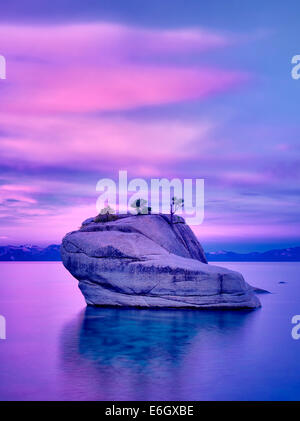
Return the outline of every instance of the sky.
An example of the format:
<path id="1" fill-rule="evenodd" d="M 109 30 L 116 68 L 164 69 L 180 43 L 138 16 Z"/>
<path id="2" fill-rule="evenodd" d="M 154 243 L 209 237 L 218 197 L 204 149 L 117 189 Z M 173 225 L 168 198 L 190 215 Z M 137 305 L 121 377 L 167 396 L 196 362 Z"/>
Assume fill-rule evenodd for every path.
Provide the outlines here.
<path id="1" fill-rule="evenodd" d="M 203 178 L 205 182 L 205 218 L 201 225 L 192 228 L 207 251 L 224 249 L 242 252 L 300 245 L 299 213 L 299 194 L 300 156 L 299 127 L 300 81 L 291 78 L 292 57 L 300 53 L 299 2 L 246 1 L 226 1 L 172 0 L 144 2 L 136 0 L 95 1 L 64 0 L 45 2 L 30 0 L 11 0 L 0 5 L 0 54 L 7 58 L 6 80 L 0 80 L 0 244 L 45 244 L 59 243 L 65 233 L 78 228 L 83 220 L 96 214 L 96 182 L 103 177 L 117 179 L 119 170 L 128 170 L 128 178 Z"/>

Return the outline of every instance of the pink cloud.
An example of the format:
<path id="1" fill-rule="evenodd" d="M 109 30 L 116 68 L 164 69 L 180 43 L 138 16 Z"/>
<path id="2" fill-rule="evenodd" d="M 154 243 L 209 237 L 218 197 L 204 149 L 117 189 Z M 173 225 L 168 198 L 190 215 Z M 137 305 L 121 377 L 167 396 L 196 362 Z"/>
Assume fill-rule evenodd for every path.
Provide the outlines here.
<path id="1" fill-rule="evenodd" d="M 229 37 L 198 29 L 170 30 L 149 30 L 109 24 L 91 24 L 89 25 L 42 26 L 27 27 L 2 26 L 0 30 L 1 48 L 8 61 L 7 76 L 7 84 L 2 93 L 0 110 L 8 112 L 36 113 L 61 112 L 82 112 L 127 109 L 143 106 L 163 104 L 181 101 L 200 99 L 234 88 L 247 80 L 248 75 L 239 71 L 232 71 L 200 66 L 185 65 L 181 67 L 170 64 L 155 65 L 153 61 L 157 54 L 181 56 L 190 52 L 200 53 L 204 50 L 229 45 L 233 42 Z"/>
<path id="2" fill-rule="evenodd" d="M 7 59 L 7 79 L 1 86 L 0 116 L 1 138 L 1 162 L 28 163 L 41 166 L 56 166 L 103 171 L 103 165 L 110 169 L 124 169 L 134 163 L 135 176 L 161 176 L 166 164 L 180 162 L 199 156 L 203 159 L 208 154 L 215 156 L 218 149 L 211 135 L 216 123 L 203 118 L 195 120 L 163 118 L 147 120 L 116 116 L 87 116 L 79 113 L 121 110 L 193 100 L 201 100 L 220 93 L 231 91 L 248 80 L 248 74 L 238 71 L 192 64 L 182 58 L 192 53 L 193 58 L 208 50 L 228 47 L 237 41 L 230 35 L 199 29 L 156 30 L 100 23 L 96 24 L 47 26 L 0 26 L 1 52 Z M 34 242 L 58 242 L 66 231 L 74 229 L 83 219 L 96 213 L 94 186 L 50 181 L 28 176 L 27 182 L 10 179 L 1 189 L 0 202 L 9 199 L 23 202 L 21 206 L 12 204 L 14 213 L 19 217 L 18 227 L 8 224 L 0 231 L 11 239 L 22 239 Z M 41 205 L 39 195 L 60 195 L 63 203 L 67 203 L 67 195 L 78 198 L 78 202 L 68 206 L 53 203 Z M 1 217 L 10 217 L 9 207 L 0 210 Z"/>
<path id="3" fill-rule="evenodd" d="M 26 204 L 32 204 L 37 203 L 36 200 L 31 197 L 27 195 L 22 193 L 23 192 L 18 193 L 14 193 L 9 191 L 0 191 L 0 203 L 4 203 L 6 200 L 19 201 L 20 201 Z"/>
<path id="4" fill-rule="evenodd" d="M 92 59 L 100 58 L 106 62 L 115 59 L 119 61 L 126 59 L 134 54 L 145 55 L 156 53 L 175 53 L 204 51 L 209 49 L 225 47 L 237 42 L 235 37 L 220 32 L 199 28 L 164 29 L 153 29 L 102 22 L 97 23 L 53 25 L 17 25 L 1 25 L 0 29 L 1 49 L 3 53 L 16 55 L 21 51 L 30 58 L 43 56 L 49 60 L 53 59 L 66 61 L 70 59 L 77 59 L 81 57 Z"/>
<path id="5" fill-rule="evenodd" d="M 36 187 L 34 187 L 31 185 L 27 185 L 9 184 L 5 184 L 1 185 L 1 190 L 7 192 L 22 192 L 31 193 L 37 191 Z"/>
<path id="6" fill-rule="evenodd" d="M 123 168 L 129 162 L 135 161 L 135 168 L 139 171 L 140 175 L 155 174 L 160 165 L 173 159 L 181 159 L 191 157 L 197 152 L 203 153 L 214 144 L 207 138 L 214 126 L 210 121 L 198 121 L 162 120 L 138 121 L 117 117 L 85 117 L 71 118 L 55 116 L 41 116 L 37 118 L 28 115 L 26 119 L 19 119 L 18 115 L 2 114 L 0 118 L 0 124 L 4 131 L 9 131 L 12 127 L 14 133 L 3 136 L 1 140 L 1 155 L 4 160 L 10 159 L 50 165 L 78 165 L 85 169 L 88 161 L 89 169 L 97 169 L 103 160 L 113 162 L 116 167 Z M 58 146 L 53 149 L 53 138 Z"/>
<path id="7" fill-rule="evenodd" d="M 191 227 L 197 237 L 202 241 L 210 240 L 223 241 L 230 238 L 232 241 L 241 240 L 259 239 L 261 238 L 265 239 L 292 238 L 299 238 L 299 231 L 297 223 L 288 225 L 283 222 L 275 224 L 271 223 L 268 224 L 266 220 L 264 222 L 254 223 L 251 221 L 248 223 L 244 221 L 237 222 L 236 224 L 228 223 L 228 224 L 220 222 L 204 222 L 203 225 Z"/>
<path id="8" fill-rule="evenodd" d="M 220 174 L 220 178 L 221 178 L 224 184 L 233 184 L 235 185 L 240 184 L 244 184 L 249 186 L 254 185 L 270 183 L 271 185 L 274 181 L 274 177 L 270 174 L 262 171 L 257 172 L 244 170 L 240 170 L 236 171 L 227 171 Z"/>
<path id="9" fill-rule="evenodd" d="M 25 64 L 21 66 L 17 66 L 11 72 L 11 79 L 22 81 L 17 89 L 8 90 L 0 107 L 3 111 L 26 112 L 83 112 L 128 109 L 137 107 L 164 104 L 181 101 L 201 99 L 227 90 L 236 86 L 245 80 L 245 76 L 236 72 L 229 72 L 213 69 L 181 69 L 169 67 L 161 67 L 137 65 L 124 65 L 120 67 L 106 67 L 81 65 L 77 68 L 71 67 L 46 69 L 36 69 L 43 66 Z"/>
<path id="10" fill-rule="evenodd" d="M 82 221 L 89 217 L 97 214 L 95 202 L 92 202 L 90 206 L 69 206 L 57 208 L 54 210 L 41 210 L 38 206 L 23 210 L 22 221 L 13 225 L 11 224 L 7 224 L 1 228 L 1 233 L 6 240 L 6 242 L 13 243 L 28 242 L 38 244 L 60 243 L 62 238 L 66 233 L 79 227 Z M 8 213 L 6 217 L 12 217 Z"/>

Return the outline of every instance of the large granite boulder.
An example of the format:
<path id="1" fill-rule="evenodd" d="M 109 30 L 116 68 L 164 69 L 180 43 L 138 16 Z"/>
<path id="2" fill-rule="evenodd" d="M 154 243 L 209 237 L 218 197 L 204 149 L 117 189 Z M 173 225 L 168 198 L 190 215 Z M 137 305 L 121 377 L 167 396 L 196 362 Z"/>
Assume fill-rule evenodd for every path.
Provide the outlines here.
<path id="1" fill-rule="evenodd" d="M 253 292 L 253 288 L 246 283 L 240 273 L 207 264 L 203 249 L 194 234 L 182 218 L 177 217 L 175 223 L 171 224 L 169 215 L 124 215 L 113 221 L 105 222 L 94 222 L 94 218 L 87 219 L 78 231 L 71 232 L 64 237 L 61 248 L 61 253 L 63 264 L 79 282 L 79 286 L 88 304 L 97 305 L 148 307 L 230 308 L 255 308 L 260 306 L 260 302 Z"/>

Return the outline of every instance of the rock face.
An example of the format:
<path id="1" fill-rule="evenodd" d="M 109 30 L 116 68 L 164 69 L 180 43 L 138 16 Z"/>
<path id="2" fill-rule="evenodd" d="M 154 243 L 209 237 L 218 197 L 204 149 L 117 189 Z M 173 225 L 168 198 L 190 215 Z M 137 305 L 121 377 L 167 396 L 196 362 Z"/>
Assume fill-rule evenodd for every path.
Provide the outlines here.
<path id="1" fill-rule="evenodd" d="M 88 304 L 97 305 L 146 307 L 230 308 L 255 308 L 260 306 L 260 302 L 253 292 L 253 288 L 245 282 L 241 274 L 227 269 L 207 264 L 203 250 L 194 234 L 181 217 L 177 217 L 176 222 L 172 226 L 168 215 L 122 215 L 116 221 L 95 223 L 93 218 L 86 220 L 80 230 L 69 233 L 64 237 L 61 248 L 61 253 L 63 264 L 79 282 L 79 286 Z"/>

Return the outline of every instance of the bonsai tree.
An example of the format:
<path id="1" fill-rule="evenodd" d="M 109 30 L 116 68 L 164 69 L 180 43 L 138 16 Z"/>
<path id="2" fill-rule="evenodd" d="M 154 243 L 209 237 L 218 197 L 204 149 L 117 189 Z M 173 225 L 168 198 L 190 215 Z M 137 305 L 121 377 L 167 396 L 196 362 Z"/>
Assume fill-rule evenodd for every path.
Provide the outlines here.
<path id="1" fill-rule="evenodd" d="M 131 205 L 132 208 L 136 209 L 138 215 L 144 214 L 148 214 L 150 209 L 150 213 L 151 212 L 151 208 L 146 206 L 147 202 L 147 200 L 140 198 L 136 200 L 135 200 Z"/>
<path id="2" fill-rule="evenodd" d="M 180 198 L 181 199 L 175 198 L 177 197 L 172 197 L 170 205 L 170 210 L 171 222 L 172 226 L 174 222 L 174 215 L 178 209 L 183 208 L 184 206 L 184 200 Z"/>
<path id="3" fill-rule="evenodd" d="M 112 208 L 107 204 L 107 206 L 101 210 L 97 217 L 94 220 L 94 222 L 108 222 L 112 220 L 116 219 L 115 210 Z"/>

